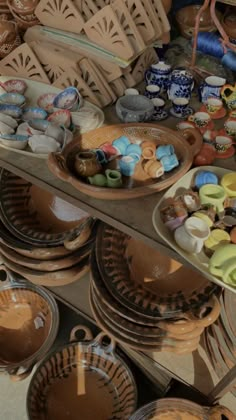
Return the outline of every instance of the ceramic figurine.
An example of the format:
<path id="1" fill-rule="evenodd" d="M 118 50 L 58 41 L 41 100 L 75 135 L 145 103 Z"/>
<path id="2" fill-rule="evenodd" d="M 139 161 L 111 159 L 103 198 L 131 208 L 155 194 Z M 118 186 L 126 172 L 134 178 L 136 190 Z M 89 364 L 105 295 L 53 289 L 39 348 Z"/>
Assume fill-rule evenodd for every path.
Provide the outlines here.
<path id="1" fill-rule="evenodd" d="M 160 210 L 160 215 L 163 222 L 166 226 L 166 227 L 172 231 L 173 231 L 178 227 L 182 225 L 187 218 L 188 217 L 188 213 L 183 202 L 179 198 L 175 199 L 174 198 L 170 198 L 164 203 L 164 207 Z"/>
<path id="2" fill-rule="evenodd" d="M 210 234 L 210 230 L 206 222 L 196 217 L 192 216 L 187 219 L 184 224 L 175 230 L 174 234 L 175 240 L 180 247 L 188 253 L 199 254 L 203 248 L 204 243 Z"/>
<path id="3" fill-rule="evenodd" d="M 222 87 L 226 84 L 226 79 L 216 76 L 210 76 L 206 78 L 204 82 L 200 85 L 199 90 L 200 101 L 204 103 L 206 103 L 208 98 L 211 97 L 220 98 L 221 94 Z"/>
<path id="4" fill-rule="evenodd" d="M 120 172 L 116 170 L 112 170 L 108 169 L 105 172 L 105 173 L 107 180 L 107 186 L 111 188 L 120 188 L 122 185 L 122 177 Z"/>
<path id="5" fill-rule="evenodd" d="M 96 175 L 89 177 L 88 178 L 90 184 L 93 185 L 101 187 L 106 187 L 107 185 L 107 177 L 105 175 L 101 174 L 96 174 Z"/>
<path id="6" fill-rule="evenodd" d="M 233 86 L 229 84 L 225 84 L 221 90 L 221 95 L 225 102 L 228 108 L 232 110 L 236 109 L 236 84 Z"/>
<path id="7" fill-rule="evenodd" d="M 130 145 L 130 141 L 127 136 L 124 136 L 124 135 L 116 139 L 112 142 L 112 146 L 116 149 L 116 154 L 125 155 L 126 153 L 126 148 Z"/>
<path id="8" fill-rule="evenodd" d="M 176 69 L 171 73 L 169 82 L 168 91 L 167 89 L 168 98 L 172 101 L 176 98 L 185 98 L 190 99 L 191 97 L 191 93 L 193 89 L 194 85 L 194 80 L 192 75 L 189 71 L 185 70 L 178 70 Z"/>
<path id="9" fill-rule="evenodd" d="M 74 167 L 77 174 L 83 177 L 87 177 L 92 176 L 99 173 L 100 172 L 102 168 L 100 164 L 97 159 L 96 153 L 91 151 L 81 151 L 76 154 L 75 158 Z"/>
<path id="10" fill-rule="evenodd" d="M 171 70 L 171 66 L 167 64 L 163 61 L 159 61 L 157 64 L 153 64 L 146 72 L 145 74 L 145 78 L 146 84 L 154 84 L 160 87 L 161 91 L 166 91 L 168 87 L 169 75 L 170 77 Z"/>
<path id="11" fill-rule="evenodd" d="M 172 103 L 172 107 L 170 109 L 170 114 L 175 117 L 178 118 L 185 118 L 192 114 L 193 114 L 193 110 L 190 106 L 189 108 L 189 99 L 185 98 L 178 97 L 178 98 L 173 99 Z"/>
<path id="12" fill-rule="evenodd" d="M 156 152 L 156 158 L 159 160 L 165 156 L 169 156 L 175 153 L 175 151 L 174 146 L 169 144 L 170 145 L 161 145 L 157 147 Z"/>

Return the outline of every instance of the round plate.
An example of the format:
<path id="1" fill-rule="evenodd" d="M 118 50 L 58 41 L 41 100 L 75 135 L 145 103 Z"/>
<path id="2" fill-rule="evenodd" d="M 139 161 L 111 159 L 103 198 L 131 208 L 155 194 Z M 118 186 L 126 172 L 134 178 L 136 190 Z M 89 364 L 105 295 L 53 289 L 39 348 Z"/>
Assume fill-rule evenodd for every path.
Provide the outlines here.
<path id="1" fill-rule="evenodd" d="M 216 155 L 216 159 L 224 159 L 232 157 L 235 153 L 235 148 L 232 144 L 229 149 L 222 153 L 217 152 Z"/>
<path id="2" fill-rule="evenodd" d="M 154 319 L 161 318 L 170 318 L 189 310 L 200 308 L 203 303 L 207 302 L 212 294 L 221 289 L 218 286 L 214 285 L 202 276 L 185 267 L 181 264 L 167 256 L 149 247 L 142 242 L 136 240 L 106 224 L 101 223 L 97 231 L 96 244 L 96 257 L 100 273 L 107 288 L 116 300 L 135 313 Z"/>
<path id="3" fill-rule="evenodd" d="M 206 105 L 202 105 L 200 109 L 199 108 L 199 112 L 205 112 L 209 113 L 210 116 L 211 116 L 211 119 L 220 119 L 225 117 L 227 113 L 227 112 L 225 108 L 221 108 L 218 112 L 214 113 L 210 113 L 208 111 Z"/>

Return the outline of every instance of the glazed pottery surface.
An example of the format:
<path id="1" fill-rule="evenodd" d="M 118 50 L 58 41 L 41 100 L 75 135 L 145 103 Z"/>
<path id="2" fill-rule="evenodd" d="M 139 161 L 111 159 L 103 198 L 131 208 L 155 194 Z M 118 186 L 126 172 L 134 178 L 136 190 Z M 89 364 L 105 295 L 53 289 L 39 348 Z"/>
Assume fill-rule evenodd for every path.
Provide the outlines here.
<path id="1" fill-rule="evenodd" d="M 210 76 L 205 79 L 205 80 L 200 86 L 199 90 L 200 98 L 201 102 L 206 103 L 208 98 L 211 97 L 220 98 L 221 94 L 222 87 L 226 84 L 226 79 L 216 76 Z"/>
<path id="2" fill-rule="evenodd" d="M 131 372 L 128 367 L 115 351 L 115 341 L 109 337 L 111 343 L 107 346 L 102 343 L 107 334 L 100 333 L 93 341 L 91 333 L 86 327 L 79 326 L 72 329 L 71 341 L 75 340 L 75 330 L 81 330 L 85 332 L 85 342 L 71 343 L 48 356 L 39 366 L 34 374 L 30 384 L 27 399 L 27 409 L 30 420 L 37 420 L 40 412 L 41 420 L 65 420 L 65 417 L 71 420 L 75 420 L 80 412 L 82 420 L 91 420 L 95 413 L 98 420 L 116 419 L 128 420 L 136 408 L 137 394 L 136 386 Z M 53 373 L 50 366 L 54 366 Z M 99 382 L 103 386 L 98 386 Z"/>
<path id="3" fill-rule="evenodd" d="M 225 190 L 229 197 L 236 197 L 236 176 L 235 172 L 229 172 L 223 176 L 221 180 L 221 184 Z"/>
<path id="4" fill-rule="evenodd" d="M 0 104 L 3 104 L 16 105 L 21 107 L 22 106 L 25 104 L 26 98 L 22 95 L 18 93 L 14 93 L 10 92 L 12 93 L 7 93 L 0 95 Z"/>
<path id="5" fill-rule="evenodd" d="M 190 5 L 182 8 L 176 13 L 175 18 L 178 24 L 178 26 L 182 36 L 186 38 L 191 39 L 194 35 L 194 30 L 196 17 L 202 5 L 194 4 L 195 5 Z M 210 8 L 208 7 L 202 12 L 199 27 L 199 31 L 210 32 L 215 30 L 216 28 L 210 14 Z M 220 16 L 221 18 L 221 13 L 216 9 L 216 14 L 219 20 Z"/>
<path id="6" fill-rule="evenodd" d="M 172 100 L 176 98 L 185 98 L 190 99 L 191 97 L 191 93 L 193 89 L 194 85 L 194 80 L 192 74 L 186 70 L 178 70 L 176 69 L 171 73 L 168 87 L 168 91 L 167 91 L 169 100 Z"/>
<path id="7" fill-rule="evenodd" d="M 205 301 L 209 299 L 209 295 L 216 290 L 216 286 L 210 285 L 208 281 L 202 277 L 188 269 L 176 261 L 168 257 L 164 258 L 155 250 L 148 247 L 141 242 L 133 239 L 126 235 L 107 225 L 103 224 L 99 226 L 96 241 L 96 255 L 100 272 L 109 291 L 116 299 L 131 310 L 153 318 L 158 317 L 172 317 L 182 311 L 186 311 L 191 308 L 198 307 Z M 170 293 L 172 297 L 171 302 L 169 298 Z M 189 275 L 192 279 L 189 283 Z"/>
<path id="8" fill-rule="evenodd" d="M 49 169 L 59 178 L 70 183 L 75 187 L 82 192 L 97 198 L 108 199 L 126 199 L 150 194 L 163 189 L 177 180 L 190 168 L 194 154 L 200 150 L 202 142 L 202 138 L 198 131 L 189 129 L 181 131 L 182 135 L 169 129 L 153 124 L 123 124 L 104 127 L 96 130 L 91 131 L 87 134 L 83 134 L 80 138 L 75 139 L 65 147 L 61 154 L 50 154 L 48 161 Z M 78 152 L 99 148 L 105 151 L 112 150 L 112 156 L 118 153 L 114 146 L 114 140 L 124 136 L 133 144 L 140 144 L 147 141 L 152 142 L 155 146 L 160 145 L 173 144 L 179 164 L 179 166 L 162 178 L 159 178 L 157 182 L 146 173 L 143 166 L 143 158 L 136 164 L 134 173 L 132 178 L 123 178 L 122 188 L 118 189 L 108 188 L 100 188 L 89 184 L 78 178 L 74 169 L 75 157 Z M 113 160 L 105 169 L 116 169 L 117 162 Z M 188 143 L 190 139 L 195 141 L 190 146 Z"/>
<path id="9" fill-rule="evenodd" d="M 82 104 L 82 98 L 78 90 L 74 87 L 68 87 L 56 96 L 53 101 L 53 106 L 56 108 L 72 110 L 79 109 L 79 108 Z"/>
<path id="10" fill-rule="evenodd" d="M 34 364 L 42 358 L 52 345 L 57 334 L 59 319 L 59 315 L 56 303 L 53 297 L 42 289 L 22 280 L 15 280 L 9 272 L 7 272 L 7 280 L 0 289 L 1 313 L 1 332 L 0 369 L 5 370 L 12 375 L 19 375 L 20 380 L 20 372 L 24 373 L 31 370 Z"/>
<path id="11" fill-rule="evenodd" d="M 83 177 L 87 177 L 95 175 L 101 172 L 102 167 L 101 166 L 97 158 L 97 156 L 95 152 L 91 151 L 81 151 L 76 154 L 75 159 L 75 165 L 74 163 L 75 170 L 78 175 Z"/>
<path id="12" fill-rule="evenodd" d="M 221 95 L 225 102 L 228 108 L 232 110 L 236 109 L 236 85 L 232 86 L 233 85 L 226 84 L 221 90 Z"/>
<path id="13" fill-rule="evenodd" d="M 151 101 L 147 97 L 140 95 L 127 95 L 129 96 L 124 96 L 118 99 L 116 103 L 116 112 L 119 119 L 125 123 L 138 122 L 136 123 L 143 122 L 149 120 L 153 113 L 154 107 Z"/>
<path id="14" fill-rule="evenodd" d="M 0 211 L 3 222 L 12 233 L 23 240 L 33 245 L 38 244 L 45 247 L 63 244 L 72 234 L 82 233 L 83 224 L 90 220 L 87 213 L 73 206 L 56 196 L 30 183 L 7 171 L 2 169 L 0 175 L 1 192 L 0 193 Z"/>
<path id="15" fill-rule="evenodd" d="M 168 87 L 168 82 L 171 71 L 171 66 L 163 61 L 160 61 L 156 64 L 152 64 L 150 68 L 147 70 L 145 74 L 145 78 L 146 84 L 154 84 L 158 86 L 159 86 L 162 91 L 166 91 Z"/>
<path id="16" fill-rule="evenodd" d="M 27 87 L 27 84 L 22 80 L 21 80 L 14 79 L 3 82 L 1 82 L 0 85 L 6 92 L 16 92 L 22 94 L 26 91 Z"/>

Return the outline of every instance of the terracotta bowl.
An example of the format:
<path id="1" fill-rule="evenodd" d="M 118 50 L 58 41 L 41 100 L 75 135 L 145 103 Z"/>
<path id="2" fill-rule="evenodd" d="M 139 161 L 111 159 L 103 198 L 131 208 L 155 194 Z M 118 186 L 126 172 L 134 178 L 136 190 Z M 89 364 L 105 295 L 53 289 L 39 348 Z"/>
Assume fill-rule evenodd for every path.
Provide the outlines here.
<path id="1" fill-rule="evenodd" d="M 178 26 L 182 36 L 189 39 L 193 37 L 196 17 L 202 5 L 191 5 L 183 8 L 178 11 L 175 16 Z M 209 7 L 203 13 L 201 17 L 200 24 L 200 31 L 205 31 L 209 32 L 216 29 L 211 17 Z M 221 13 L 218 11 L 215 12 L 219 20 L 221 19 Z"/>
<path id="2" fill-rule="evenodd" d="M 26 242 L 44 247 L 66 244 L 67 248 L 73 250 L 73 245 L 79 245 L 80 237 L 83 244 L 90 236 L 93 221 L 87 213 L 73 206 L 56 196 L 46 191 L 3 169 L 0 172 L 0 214 L 2 221 L 11 233 Z"/>
<path id="3" fill-rule="evenodd" d="M 64 149 L 62 153 L 52 153 L 49 155 L 48 162 L 49 169 L 59 178 L 71 184 L 80 191 L 86 194 L 96 198 L 112 200 L 134 198 L 154 193 L 166 188 L 171 185 L 184 175 L 191 166 L 194 155 L 200 150 L 202 142 L 202 138 L 198 131 L 194 129 L 187 129 L 180 133 L 155 124 L 129 123 L 102 127 L 84 134 L 80 138 L 76 138 L 69 144 Z M 113 188 L 99 187 L 91 185 L 77 175 L 74 168 L 75 158 L 78 151 L 98 148 L 105 143 L 109 143 L 123 135 L 127 136 L 131 142 L 139 141 L 152 141 L 155 145 L 160 144 L 173 144 L 176 154 L 180 163 L 179 166 L 159 179 L 152 179 L 145 171 L 143 167 L 144 161 L 141 159 L 136 166 L 133 177 L 123 177 L 123 184 L 121 188 Z M 113 160 L 108 168 L 116 168 L 118 162 Z"/>
<path id="4" fill-rule="evenodd" d="M 57 334 L 59 321 L 59 312 L 54 298 L 44 290 L 25 281 L 17 279 L 17 282 L 8 272 L 6 281 L 0 289 L 0 370 L 6 371 L 11 375 L 16 375 L 16 379 L 22 379 L 29 374 L 34 364 L 40 360 L 48 351 L 52 345 Z"/>
<path id="5" fill-rule="evenodd" d="M 90 331 L 81 325 L 72 330 L 71 341 L 75 341 L 75 330 L 84 330 L 86 342 L 71 343 L 48 356 L 39 366 L 33 376 L 29 388 L 27 398 L 27 408 L 29 420 L 64 420 L 68 417 L 72 419 L 78 416 L 82 419 L 93 419 L 95 415 L 100 420 L 114 419 L 119 420 L 128 420 L 136 408 L 137 392 L 133 376 L 129 368 L 121 358 L 116 354 L 114 340 L 110 337 L 110 344 L 104 345 L 105 333 L 100 333 L 93 341 Z"/>

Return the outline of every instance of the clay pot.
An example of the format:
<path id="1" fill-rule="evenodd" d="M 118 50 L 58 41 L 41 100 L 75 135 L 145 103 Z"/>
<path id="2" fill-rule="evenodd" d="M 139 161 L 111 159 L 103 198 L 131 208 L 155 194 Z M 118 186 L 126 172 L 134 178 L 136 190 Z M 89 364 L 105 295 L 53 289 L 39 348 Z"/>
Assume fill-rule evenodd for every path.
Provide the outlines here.
<path id="1" fill-rule="evenodd" d="M 0 371 L 6 371 L 17 380 L 24 379 L 30 372 L 35 363 L 39 361 L 48 351 L 52 345 L 57 334 L 59 322 L 59 314 L 56 302 L 52 296 L 44 290 L 29 283 L 23 280 L 15 279 L 7 270 L 7 279 L 0 288 Z M 5 267 L 1 266 L 1 269 L 5 271 Z"/>
<path id="2" fill-rule="evenodd" d="M 96 153 L 91 151 L 82 151 L 78 153 L 77 153 L 75 157 L 75 161 L 74 165 L 76 173 L 82 177 L 86 177 L 93 176 L 98 173 L 102 171 L 102 167 L 99 162 L 98 162 Z"/>
<path id="3" fill-rule="evenodd" d="M 178 11 L 175 16 L 181 35 L 189 39 L 193 37 L 196 17 L 202 5 L 191 5 L 183 8 Z M 201 18 L 199 31 L 204 31 L 209 32 L 215 30 L 215 26 L 211 18 L 210 11 L 208 7 L 202 14 Z M 216 14 L 219 20 L 221 19 L 221 13 L 216 10 Z"/>

